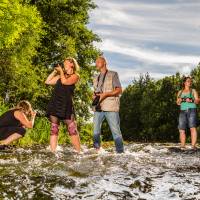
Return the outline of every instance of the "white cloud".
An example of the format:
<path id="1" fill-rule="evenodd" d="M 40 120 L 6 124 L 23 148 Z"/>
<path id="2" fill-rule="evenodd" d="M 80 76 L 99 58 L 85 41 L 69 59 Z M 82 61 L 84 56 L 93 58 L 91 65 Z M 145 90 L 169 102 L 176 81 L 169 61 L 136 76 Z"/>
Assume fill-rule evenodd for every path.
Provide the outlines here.
<path id="1" fill-rule="evenodd" d="M 121 2 L 119 1 L 105 1 L 99 0 L 95 2 L 100 6 L 91 14 L 92 20 L 97 28 L 98 33 L 102 36 L 105 34 L 109 34 L 109 31 L 114 36 L 120 33 L 122 37 L 128 37 L 132 40 L 147 40 L 162 41 L 164 40 L 169 42 L 180 43 L 185 42 L 183 43 L 189 44 L 196 45 L 200 38 L 200 25 L 199 16 L 200 2 L 198 3 L 161 4 L 143 3 L 139 3 L 133 0 L 133 2 L 126 3 L 126 1 Z M 106 28 L 98 27 L 99 24 L 104 26 L 109 25 L 122 28 L 120 31 L 116 31 L 115 28 L 107 30 Z M 129 28 L 129 32 L 124 33 L 124 29 L 126 32 Z"/>
<path id="2" fill-rule="evenodd" d="M 144 0 L 95 0 L 95 1 L 99 7 L 91 13 L 91 22 L 89 26 L 91 28 L 102 38 L 102 43 L 97 45 L 102 51 L 106 51 L 108 55 L 112 55 L 112 60 L 114 55 L 120 54 L 120 57 L 126 56 L 130 57 L 129 69 L 123 69 L 122 77 L 122 81 L 127 82 L 132 80 L 132 74 L 138 77 L 142 73 L 148 72 L 155 78 L 160 78 L 164 76 L 174 74 L 176 70 L 187 75 L 197 64 L 200 60 L 200 20 L 200 1 L 194 0 L 176 0 L 172 1 Z M 120 70 L 123 65 L 123 61 L 117 66 L 110 66 L 115 69 Z M 168 66 L 171 71 L 162 70 Z M 134 64 L 140 62 L 142 66 L 139 66 Z"/>
<path id="3" fill-rule="evenodd" d="M 168 65 L 176 64 L 180 64 L 197 65 L 200 59 L 200 57 L 198 56 L 194 56 L 182 55 L 174 54 L 166 52 L 162 52 L 154 51 L 147 49 L 142 49 L 132 46 L 134 47 L 129 47 L 118 44 L 115 43 L 110 40 L 104 40 L 103 44 L 101 44 L 101 48 L 103 51 L 107 51 L 124 54 L 130 56 L 131 56 L 142 61 L 147 61 L 152 63 L 163 64 L 170 64 Z"/>
<path id="4" fill-rule="evenodd" d="M 140 79 L 138 78 L 142 75 L 144 75 L 148 72 L 143 72 L 136 69 L 126 69 L 118 67 L 117 66 L 118 70 L 117 70 L 119 75 L 120 81 L 121 81 L 123 86 L 127 86 L 127 85 L 131 84 L 131 82 L 135 79 Z M 163 73 L 150 72 L 149 75 L 155 79 L 160 79 L 164 77 Z M 170 74 L 165 74 L 165 76 L 170 76 Z M 139 68 L 139 67 L 140 66 L 136 67 Z"/>

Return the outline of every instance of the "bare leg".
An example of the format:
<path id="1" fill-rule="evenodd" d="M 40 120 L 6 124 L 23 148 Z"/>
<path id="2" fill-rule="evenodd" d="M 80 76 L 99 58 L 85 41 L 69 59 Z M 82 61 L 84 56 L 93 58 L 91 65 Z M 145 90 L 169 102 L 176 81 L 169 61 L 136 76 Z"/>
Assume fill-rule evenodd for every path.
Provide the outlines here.
<path id="1" fill-rule="evenodd" d="M 58 139 L 59 127 L 59 123 L 60 123 L 58 118 L 54 116 L 50 116 L 51 126 L 50 142 L 50 148 L 52 152 L 55 152 L 57 147 Z"/>
<path id="2" fill-rule="evenodd" d="M 56 152 L 57 145 L 58 141 L 58 136 L 56 135 L 51 135 L 50 138 L 50 148 L 52 152 Z"/>
<path id="3" fill-rule="evenodd" d="M 186 139 L 185 130 L 179 130 L 180 134 L 180 137 L 181 147 L 185 147 L 185 143 Z"/>
<path id="4" fill-rule="evenodd" d="M 65 124 L 67 125 L 69 134 L 70 136 L 71 142 L 73 146 L 78 153 L 80 153 L 81 149 L 80 139 L 79 134 L 77 128 L 76 121 L 75 123 L 74 119 L 70 119 L 72 120 L 65 120 Z"/>
<path id="5" fill-rule="evenodd" d="M 1 141 L 1 144 L 4 145 L 8 145 L 14 141 L 15 141 L 22 137 L 23 136 L 17 133 L 15 133 L 9 136 L 9 137 L 4 140 Z"/>
<path id="6" fill-rule="evenodd" d="M 193 147 L 196 147 L 197 137 L 197 132 L 196 128 L 190 128 L 191 134 L 191 142 Z"/>
<path id="7" fill-rule="evenodd" d="M 80 153 L 81 149 L 80 139 L 79 134 L 77 135 L 72 135 L 70 136 L 71 142 L 77 152 Z"/>

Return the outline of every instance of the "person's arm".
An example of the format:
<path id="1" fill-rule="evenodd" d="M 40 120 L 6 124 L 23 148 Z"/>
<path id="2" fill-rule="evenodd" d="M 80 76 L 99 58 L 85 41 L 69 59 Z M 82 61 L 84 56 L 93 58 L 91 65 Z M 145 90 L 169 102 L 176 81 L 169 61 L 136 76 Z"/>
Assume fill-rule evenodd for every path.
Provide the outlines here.
<path id="1" fill-rule="evenodd" d="M 55 85 L 58 80 L 60 77 L 60 75 L 58 75 L 56 70 L 54 70 L 47 78 L 45 82 L 45 84 L 50 85 Z"/>
<path id="2" fill-rule="evenodd" d="M 15 118 L 20 121 L 23 126 L 27 128 L 33 128 L 35 120 L 36 113 L 34 112 L 32 112 L 32 119 L 30 120 L 28 120 L 26 116 L 23 112 L 19 111 L 15 111 L 14 114 Z"/>
<path id="3" fill-rule="evenodd" d="M 108 97 L 115 97 L 120 95 L 121 93 L 122 95 L 122 89 L 118 74 L 116 72 L 113 77 L 113 84 L 114 90 L 110 92 L 105 92 L 100 94 L 96 94 L 100 96 L 100 101 L 101 101 Z"/>
<path id="4" fill-rule="evenodd" d="M 181 91 L 179 91 L 177 95 L 177 100 L 176 101 L 177 105 L 180 105 L 182 101 L 182 99 L 180 97 Z"/>
<path id="5" fill-rule="evenodd" d="M 200 100 L 198 94 L 198 92 L 194 89 L 193 88 L 194 101 L 195 104 L 199 104 Z"/>
<path id="6" fill-rule="evenodd" d="M 116 88 L 112 91 L 110 92 L 106 92 L 98 94 L 96 94 L 96 96 L 100 96 L 100 101 L 101 101 L 108 97 L 115 97 L 120 95 L 121 93 L 122 95 L 122 88 L 121 87 L 119 88 L 120 87 Z"/>
<path id="7" fill-rule="evenodd" d="M 56 70 L 59 71 L 60 75 L 61 83 L 64 85 L 71 85 L 76 84 L 79 80 L 79 76 L 76 74 L 74 74 L 70 75 L 67 79 L 64 73 L 62 68 L 61 67 L 57 67 Z"/>

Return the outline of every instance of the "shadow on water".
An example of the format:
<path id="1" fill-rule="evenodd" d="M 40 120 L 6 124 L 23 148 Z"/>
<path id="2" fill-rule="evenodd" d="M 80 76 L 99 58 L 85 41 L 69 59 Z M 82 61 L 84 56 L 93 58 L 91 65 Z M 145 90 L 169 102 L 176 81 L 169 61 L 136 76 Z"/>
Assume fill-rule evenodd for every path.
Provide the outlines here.
<path id="1" fill-rule="evenodd" d="M 55 155 L 49 152 L 45 146 L 35 146 L 31 148 L 21 149 L 14 148 L 0 152 L 0 199 L 79 199 L 94 200 L 98 199 L 109 200 L 121 199 L 154 200 L 183 199 L 187 200 L 192 199 L 200 199 L 200 150 L 195 151 L 189 150 L 182 151 L 174 145 L 164 144 L 131 144 L 126 146 L 126 153 L 118 155 L 114 153 L 112 149 L 107 152 L 98 155 L 94 150 L 85 148 L 85 153 L 80 155 L 75 154 L 71 148 L 67 147 L 62 147 L 60 151 Z"/>

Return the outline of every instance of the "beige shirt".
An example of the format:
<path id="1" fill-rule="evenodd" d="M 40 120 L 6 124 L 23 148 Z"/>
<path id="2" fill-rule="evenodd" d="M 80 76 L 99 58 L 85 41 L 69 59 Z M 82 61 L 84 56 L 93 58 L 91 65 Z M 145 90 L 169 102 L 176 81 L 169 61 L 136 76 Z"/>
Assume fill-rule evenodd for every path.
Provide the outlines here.
<path id="1" fill-rule="evenodd" d="M 118 76 L 117 72 L 112 71 L 108 71 L 106 75 L 104 83 L 102 89 L 103 91 L 101 92 L 111 92 L 117 87 L 121 87 L 121 85 Z M 112 97 L 108 97 L 101 102 L 101 109 L 102 111 L 115 112 L 119 112 L 120 102 L 119 96 L 114 96 Z M 97 92 L 98 87 L 98 75 L 95 79 L 94 77 L 93 85 L 94 83 L 94 91 Z M 115 80 L 118 79 L 118 81 Z M 95 107 L 94 110 L 95 112 Z M 118 82 L 120 83 L 117 83 Z"/>

